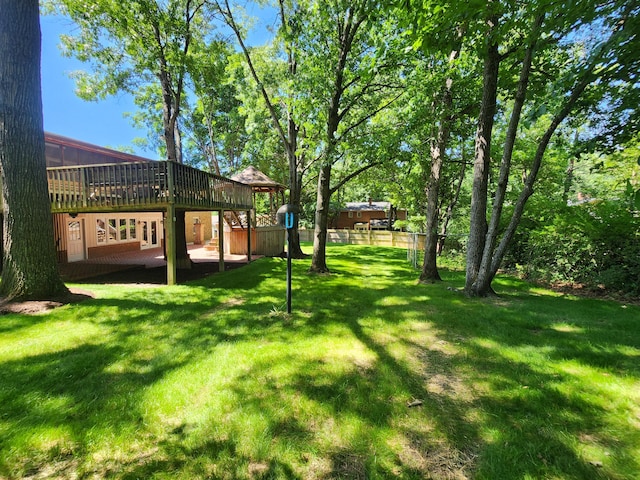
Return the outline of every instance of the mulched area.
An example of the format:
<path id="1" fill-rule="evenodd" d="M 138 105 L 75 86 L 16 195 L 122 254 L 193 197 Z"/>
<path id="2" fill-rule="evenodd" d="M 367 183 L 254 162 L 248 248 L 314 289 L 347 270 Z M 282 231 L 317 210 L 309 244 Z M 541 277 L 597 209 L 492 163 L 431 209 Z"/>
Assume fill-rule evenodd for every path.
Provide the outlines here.
<path id="1" fill-rule="evenodd" d="M 14 313 L 31 315 L 43 313 L 53 309 L 67 304 L 78 303 L 93 297 L 93 293 L 77 289 L 70 289 L 70 294 L 60 298 L 38 301 L 40 300 L 17 301 L 7 302 L 3 300 L 0 303 L 0 315 Z"/>

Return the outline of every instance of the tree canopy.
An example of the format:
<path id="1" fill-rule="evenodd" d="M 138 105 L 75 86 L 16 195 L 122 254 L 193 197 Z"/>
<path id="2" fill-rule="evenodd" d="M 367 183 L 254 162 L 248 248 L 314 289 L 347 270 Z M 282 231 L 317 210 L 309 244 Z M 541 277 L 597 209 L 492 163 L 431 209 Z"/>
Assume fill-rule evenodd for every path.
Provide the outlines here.
<path id="1" fill-rule="evenodd" d="M 514 258 L 513 249 L 524 244 L 521 232 L 544 202 L 533 193 L 537 190 L 565 205 L 577 200 L 578 169 L 595 158 L 603 158 L 602 165 L 618 165 L 623 175 L 620 202 L 633 212 L 638 198 L 637 170 L 632 153 L 638 144 L 639 9 L 633 2 L 581 0 L 567 4 L 543 0 L 525 3 L 502 0 L 489 2 L 330 0 L 280 1 L 261 6 L 276 17 L 271 36 L 263 46 L 247 42 L 252 23 L 240 5 L 224 0 L 138 0 L 134 2 L 58 0 L 50 2 L 81 26 L 77 35 L 63 37 L 65 52 L 89 63 L 89 70 L 76 76 L 80 96 L 96 100 L 117 90 L 131 92 L 141 109 L 136 118 L 149 127 L 150 137 L 161 138 L 168 159 L 189 158 L 191 162 L 221 173 L 256 163 L 273 177 L 290 184 L 291 201 L 302 208 L 304 224 L 315 226 L 312 272 L 329 272 L 324 249 L 331 211 L 336 202 L 372 199 L 402 201 L 428 233 L 422 279 L 438 279 L 436 263 L 450 228 L 469 235 L 466 243 L 467 295 L 486 295 L 499 268 Z M 606 188 L 592 186 L 593 196 L 602 197 Z"/>

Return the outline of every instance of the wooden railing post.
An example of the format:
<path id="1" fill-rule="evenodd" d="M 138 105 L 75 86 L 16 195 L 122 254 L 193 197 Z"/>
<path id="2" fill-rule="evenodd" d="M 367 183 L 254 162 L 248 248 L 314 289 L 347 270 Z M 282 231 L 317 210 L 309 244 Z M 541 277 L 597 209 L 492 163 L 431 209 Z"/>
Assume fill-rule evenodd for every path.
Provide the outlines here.
<path id="1" fill-rule="evenodd" d="M 171 200 L 176 208 L 193 208 L 199 210 L 216 210 L 220 208 L 231 210 L 249 210 L 253 208 L 251 187 L 225 178 L 178 164 L 166 165 L 166 162 L 148 162 L 146 163 L 120 163 L 47 168 L 49 193 L 52 211 L 56 213 L 73 212 L 81 213 L 121 207 L 138 207 L 143 211 L 148 207 L 154 210 L 165 209 Z"/>
<path id="2" fill-rule="evenodd" d="M 80 170 L 80 186 L 79 184 L 81 198 L 82 206 L 86 208 L 87 206 L 87 191 L 88 187 L 85 176 L 85 169 L 83 168 L 81 169 Z"/>

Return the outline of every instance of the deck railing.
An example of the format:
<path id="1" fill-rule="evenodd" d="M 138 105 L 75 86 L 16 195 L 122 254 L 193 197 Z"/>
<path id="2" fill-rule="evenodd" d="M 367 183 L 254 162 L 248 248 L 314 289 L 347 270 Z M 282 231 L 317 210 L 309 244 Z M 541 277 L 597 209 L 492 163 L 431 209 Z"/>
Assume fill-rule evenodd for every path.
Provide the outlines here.
<path id="1" fill-rule="evenodd" d="M 274 226 L 278 225 L 276 212 L 261 214 L 256 215 L 255 223 L 257 227 L 267 227 Z"/>
<path id="2" fill-rule="evenodd" d="M 178 208 L 198 210 L 248 210 L 252 208 L 252 194 L 249 186 L 223 177 L 198 170 L 194 168 L 172 162 L 147 162 L 143 163 L 124 163 L 68 167 L 51 167 L 47 169 L 49 192 L 53 213 L 74 212 L 86 212 L 112 210 L 160 210 L 172 203 Z"/>

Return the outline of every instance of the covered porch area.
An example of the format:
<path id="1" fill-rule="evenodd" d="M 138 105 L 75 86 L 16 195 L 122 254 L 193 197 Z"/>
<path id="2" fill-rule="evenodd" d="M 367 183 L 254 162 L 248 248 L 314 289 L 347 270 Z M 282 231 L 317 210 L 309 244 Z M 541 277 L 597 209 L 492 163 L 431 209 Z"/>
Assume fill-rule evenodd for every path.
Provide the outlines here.
<path id="1" fill-rule="evenodd" d="M 65 282 L 91 283 L 107 281 L 111 283 L 140 284 L 166 284 L 167 275 L 166 271 L 167 263 L 163 248 L 159 247 L 145 250 L 116 253 L 82 261 L 60 264 L 59 269 L 61 276 Z M 218 252 L 212 252 L 201 245 L 188 245 L 188 252 L 194 267 L 190 272 L 178 270 L 178 280 L 181 281 L 200 278 L 220 271 Z M 248 255 L 236 255 L 226 253 L 224 257 L 224 270 L 230 270 L 249 263 Z"/>
<path id="2" fill-rule="evenodd" d="M 69 261 L 73 249 L 77 249 L 84 257 L 78 256 L 73 258 L 90 258 L 94 262 L 99 256 L 105 260 L 102 264 L 129 256 L 147 260 L 136 260 L 137 265 L 147 265 L 152 249 L 122 252 L 124 244 L 148 243 L 147 231 L 155 232 L 158 245 L 166 270 L 166 283 L 172 285 L 178 282 L 177 253 L 177 239 L 180 227 L 187 228 L 177 220 L 187 212 L 219 212 L 220 225 L 218 231 L 222 232 L 222 219 L 227 211 L 245 213 L 248 218 L 253 205 L 251 186 L 173 162 L 148 162 L 141 163 L 122 163 L 47 168 L 52 213 L 64 216 L 64 220 L 58 229 L 64 232 L 56 241 L 59 250 Z M 217 253 L 218 270 L 225 270 L 224 238 L 221 234 L 218 240 L 220 248 L 215 252 L 205 252 L 210 256 Z M 147 222 L 134 218 L 131 212 L 153 213 L 160 214 L 157 220 Z M 96 226 L 87 227 L 85 221 L 80 221 L 83 215 L 101 215 Z M 251 262 L 251 246 L 249 243 L 245 260 Z M 98 247 L 100 255 L 88 255 L 89 251 L 95 252 Z M 111 243 L 118 249 L 108 248 Z"/>

